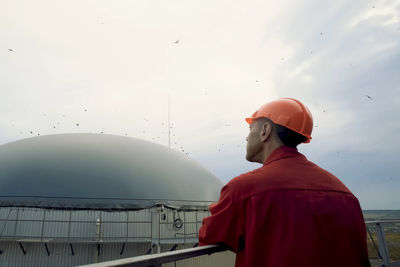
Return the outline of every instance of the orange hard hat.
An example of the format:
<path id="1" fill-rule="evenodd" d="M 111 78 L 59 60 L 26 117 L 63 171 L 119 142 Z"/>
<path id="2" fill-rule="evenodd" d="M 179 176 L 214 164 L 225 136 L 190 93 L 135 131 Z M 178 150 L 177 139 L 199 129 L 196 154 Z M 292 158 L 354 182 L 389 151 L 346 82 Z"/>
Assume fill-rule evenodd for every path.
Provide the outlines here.
<path id="1" fill-rule="evenodd" d="M 298 100 L 291 98 L 282 98 L 269 102 L 260 107 L 251 117 L 245 119 L 247 123 L 251 124 L 253 120 L 258 118 L 265 117 L 269 119 L 276 124 L 283 126 L 300 134 L 306 137 L 308 139 L 303 143 L 309 143 L 311 139 L 311 135 L 313 127 L 313 120 L 312 115 L 308 108 Z"/>

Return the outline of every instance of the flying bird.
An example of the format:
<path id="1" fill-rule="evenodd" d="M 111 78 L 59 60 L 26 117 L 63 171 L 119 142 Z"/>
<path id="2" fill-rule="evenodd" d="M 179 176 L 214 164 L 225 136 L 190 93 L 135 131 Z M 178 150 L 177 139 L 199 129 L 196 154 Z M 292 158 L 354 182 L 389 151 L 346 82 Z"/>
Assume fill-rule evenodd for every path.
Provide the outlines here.
<path id="1" fill-rule="evenodd" d="M 9 48 L 8 47 L 8 51 L 13 52 L 15 52 L 13 49 Z"/>
<path id="2" fill-rule="evenodd" d="M 372 100 L 373 98 L 371 96 L 367 95 L 365 95 L 366 97 Z"/>
<path id="3" fill-rule="evenodd" d="M 174 42 L 175 44 L 179 44 L 179 39 Z"/>

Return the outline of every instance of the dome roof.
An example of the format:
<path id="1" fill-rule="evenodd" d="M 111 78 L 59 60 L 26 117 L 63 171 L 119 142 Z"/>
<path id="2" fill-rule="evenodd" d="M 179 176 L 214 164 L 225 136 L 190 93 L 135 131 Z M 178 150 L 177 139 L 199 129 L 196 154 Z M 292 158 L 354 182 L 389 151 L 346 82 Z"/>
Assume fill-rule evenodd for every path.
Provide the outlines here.
<path id="1" fill-rule="evenodd" d="M 179 208 L 188 209 L 207 206 L 218 199 L 219 191 L 223 183 L 209 171 L 186 156 L 180 153 L 163 146 L 142 140 L 128 137 L 98 134 L 57 134 L 24 139 L 6 144 L 0 146 L 0 206 L 17 206 L 51 208 L 86 209 L 139 209 L 146 208 L 159 204 Z"/>

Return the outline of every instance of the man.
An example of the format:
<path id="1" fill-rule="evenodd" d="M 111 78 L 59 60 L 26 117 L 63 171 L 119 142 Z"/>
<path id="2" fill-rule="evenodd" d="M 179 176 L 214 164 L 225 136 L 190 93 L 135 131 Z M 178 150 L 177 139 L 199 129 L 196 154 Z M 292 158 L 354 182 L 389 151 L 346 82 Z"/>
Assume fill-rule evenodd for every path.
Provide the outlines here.
<path id="1" fill-rule="evenodd" d="M 243 266 L 249 267 L 260 266 L 308 266 L 370 266 L 367 249 L 365 224 L 358 200 L 340 180 L 330 173 L 307 160 L 305 156 L 299 153 L 296 148 L 298 144 L 310 142 L 313 125 L 312 115 L 307 107 L 297 100 L 289 98 L 283 98 L 265 104 L 246 121 L 250 124 L 250 132 L 247 138 L 247 152 L 246 157 L 248 161 L 262 163 L 262 167 L 234 178 L 222 188 L 219 202 L 210 206 L 211 216 L 205 218 L 199 232 L 200 245 L 223 243 L 236 253 L 236 267 Z"/>

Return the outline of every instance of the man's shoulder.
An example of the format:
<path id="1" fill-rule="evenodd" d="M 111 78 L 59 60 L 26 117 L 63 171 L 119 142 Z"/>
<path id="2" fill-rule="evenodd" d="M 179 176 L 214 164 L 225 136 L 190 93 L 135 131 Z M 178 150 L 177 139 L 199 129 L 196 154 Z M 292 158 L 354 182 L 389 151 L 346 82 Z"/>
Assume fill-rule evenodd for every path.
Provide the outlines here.
<path id="1" fill-rule="evenodd" d="M 261 167 L 245 173 L 243 173 L 231 179 L 228 183 L 229 184 L 232 186 L 236 186 L 237 184 L 246 183 L 248 180 L 249 179 L 258 177 L 263 175 L 263 172 L 262 167 Z"/>
<path id="2" fill-rule="evenodd" d="M 261 181 L 266 179 L 266 173 L 264 169 L 266 168 L 262 167 L 261 167 L 256 169 L 239 175 L 231 179 L 226 185 L 232 193 L 237 193 L 241 195 L 245 194 L 243 193 L 249 194 L 252 190 L 253 192 L 252 188 L 257 187 L 257 184 L 260 184 Z"/>
<path id="3" fill-rule="evenodd" d="M 306 190 L 329 191 L 338 191 L 350 193 L 350 191 L 336 176 L 304 158 L 300 158 L 296 159 L 292 158 L 277 160 L 254 170 L 242 174 L 230 180 L 227 185 L 232 193 L 237 193 L 243 197 L 261 193 L 265 193 L 280 190 Z"/>

